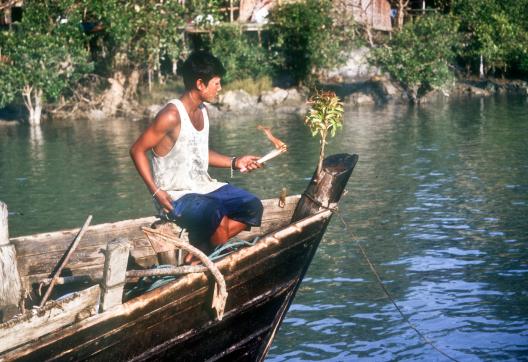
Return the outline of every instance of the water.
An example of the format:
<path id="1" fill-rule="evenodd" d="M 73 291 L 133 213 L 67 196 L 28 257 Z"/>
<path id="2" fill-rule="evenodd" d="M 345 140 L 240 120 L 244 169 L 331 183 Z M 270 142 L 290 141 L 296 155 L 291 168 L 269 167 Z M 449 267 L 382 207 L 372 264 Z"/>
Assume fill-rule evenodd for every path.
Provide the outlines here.
<path id="1" fill-rule="evenodd" d="M 454 100 L 413 108 L 403 106 L 347 109 L 345 130 L 330 143 L 329 153 L 343 152 L 358 153 L 360 158 L 340 207 L 340 217 L 334 218 L 269 354 L 268 361 L 337 361 L 366 360 L 445 361 L 449 359 L 422 340 L 401 316 L 381 288 L 357 246 L 361 243 L 402 313 L 437 348 L 452 358 L 462 361 L 528 360 L 528 167 L 528 133 L 527 98 L 495 98 Z M 147 123 L 118 120 L 99 122 L 78 120 L 70 122 L 51 122 L 36 130 L 25 127 L 0 127 L 0 199 L 7 203 L 10 211 L 10 235 L 18 235 L 81 226 L 88 214 L 94 213 L 94 224 L 144 216 L 152 214 L 150 198 L 128 156 L 128 148 Z M 271 147 L 255 127 L 259 123 L 273 126 L 275 131 L 290 147 L 290 151 L 272 162 L 267 169 L 248 175 L 236 175 L 231 181 L 265 198 L 276 197 L 284 186 L 292 193 L 302 192 L 317 162 L 318 146 L 297 117 L 277 118 L 269 115 L 265 117 L 240 118 L 216 122 L 212 127 L 211 146 L 230 155 L 248 152 L 263 154 Z M 229 178 L 228 170 L 215 170 L 214 176 L 221 179 Z"/>

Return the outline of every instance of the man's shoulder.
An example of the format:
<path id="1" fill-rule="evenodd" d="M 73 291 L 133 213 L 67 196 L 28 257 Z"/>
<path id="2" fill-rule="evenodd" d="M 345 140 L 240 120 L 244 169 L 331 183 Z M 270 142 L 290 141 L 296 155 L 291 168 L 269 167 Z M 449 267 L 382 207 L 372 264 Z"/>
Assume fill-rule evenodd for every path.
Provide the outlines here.
<path id="1" fill-rule="evenodd" d="M 174 122 L 179 123 L 180 121 L 180 115 L 178 109 L 174 104 L 169 102 L 159 111 L 156 117 L 156 120 L 161 121 Z"/>

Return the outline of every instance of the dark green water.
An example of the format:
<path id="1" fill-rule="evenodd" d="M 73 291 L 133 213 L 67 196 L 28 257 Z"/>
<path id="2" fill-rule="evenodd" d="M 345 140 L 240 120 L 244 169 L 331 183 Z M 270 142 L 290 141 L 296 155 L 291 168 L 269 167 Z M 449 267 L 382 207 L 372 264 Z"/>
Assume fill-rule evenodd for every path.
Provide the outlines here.
<path id="1" fill-rule="evenodd" d="M 347 109 L 345 129 L 330 145 L 329 153 L 342 152 L 359 153 L 360 159 L 339 210 L 344 222 L 334 218 L 269 354 L 268 361 L 335 361 L 368 360 L 444 361 L 449 359 L 422 340 L 402 317 L 380 287 L 357 246 L 358 241 L 362 244 L 395 301 L 408 320 L 444 353 L 459 361 L 528 360 L 528 98 L 460 99 L 416 108 L 398 107 Z M 153 214 L 150 199 L 128 156 L 128 148 L 147 123 L 118 120 L 99 122 L 77 120 L 70 122 L 50 122 L 37 129 L 26 127 L 0 127 L 0 200 L 7 202 L 10 212 L 10 232 L 12 236 L 81 226 L 88 214 L 94 214 L 94 224 Z M 302 192 L 316 164 L 318 143 L 310 137 L 300 119 L 293 117 L 275 118 L 265 117 L 220 121 L 212 126 L 211 146 L 228 154 L 263 153 L 271 148 L 255 127 L 258 122 L 273 126 L 276 133 L 289 144 L 290 152 L 273 161 L 267 169 L 248 175 L 238 175 L 231 181 L 265 198 L 276 197 L 283 186 L 293 193 Z M 228 170 L 215 170 L 214 175 L 222 180 L 229 177 Z"/>

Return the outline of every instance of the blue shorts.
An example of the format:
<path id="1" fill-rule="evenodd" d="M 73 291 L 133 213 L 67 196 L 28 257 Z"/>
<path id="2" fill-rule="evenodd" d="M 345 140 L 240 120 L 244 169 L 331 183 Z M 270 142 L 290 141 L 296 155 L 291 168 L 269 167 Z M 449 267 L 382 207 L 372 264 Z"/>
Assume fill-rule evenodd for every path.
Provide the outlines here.
<path id="1" fill-rule="evenodd" d="M 219 225 L 224 216 L 250 226 L 260 226 L 263 210 L 262 202 L 254 195 L 246 191 L 227 184 L 212 192 L 207 194 L 199 194 L 193 193 L 185 195 L 172 203 L 173 209 L 167 216 L 171 220 L 188 231 L 191 243 L 199 248 L 203 251 L 209 252 L 209 240 Z"/>

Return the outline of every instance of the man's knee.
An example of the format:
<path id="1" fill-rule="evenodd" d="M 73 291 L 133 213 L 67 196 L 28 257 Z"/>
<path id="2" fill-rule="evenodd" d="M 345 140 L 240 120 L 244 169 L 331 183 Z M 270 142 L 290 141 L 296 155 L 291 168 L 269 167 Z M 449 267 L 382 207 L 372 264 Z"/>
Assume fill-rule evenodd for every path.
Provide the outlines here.
<path id="1" fill-rule="evenodd" d="M 258 221 L 259 225 L 262 218 L 264 208 L 260 199 L 254 196 L 249 200 L 247 204 L 247 208 L 250 213 L 252 218 Z"/>

